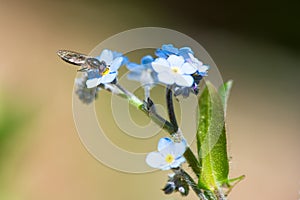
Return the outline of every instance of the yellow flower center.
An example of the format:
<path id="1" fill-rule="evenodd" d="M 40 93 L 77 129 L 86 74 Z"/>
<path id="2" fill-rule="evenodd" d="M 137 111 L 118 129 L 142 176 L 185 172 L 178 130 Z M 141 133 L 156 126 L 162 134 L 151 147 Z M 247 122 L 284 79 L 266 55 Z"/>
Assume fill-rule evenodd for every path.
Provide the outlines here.
<path id="1" fill-rule="evenodd" d="M 110 71 L 108 67 L 101 73 L 102 76 L 107 75 Z"/>
<path id="2" fill-rule="evenodd" d="M 169 164 L 173 162 L 174 160 L 174 156 L 170 154 L 169 154 L 165 157 L 165 161 Z"/>
<path id="3" fill-rule="evenodd" d="M 179 68 L 177 67 L 172 67 L 171 70 L 175 73 L 179 73 Z"/>

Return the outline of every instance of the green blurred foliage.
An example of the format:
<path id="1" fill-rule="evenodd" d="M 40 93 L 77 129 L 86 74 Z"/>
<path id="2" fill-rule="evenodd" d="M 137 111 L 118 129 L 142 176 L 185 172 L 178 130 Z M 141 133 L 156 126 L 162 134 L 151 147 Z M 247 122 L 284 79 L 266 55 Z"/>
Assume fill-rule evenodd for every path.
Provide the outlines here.
<path id="1" fill-rule="evenodd" d="M 16 98 L 12 98 L 12 96 L 0 91 L 0 172 L 2 166 L 3 158 L 7 156 L 6 154 L 10 152 L 9 148 L 10 149 L 13 148 L 12 142 L 15 137 L 19 137 L 17 136 L 22 133 L 21 129 L 25 127 L 25 125 L 29 122 L 32 117 L 33 114 L 31 110 L 23 103 Z"/>

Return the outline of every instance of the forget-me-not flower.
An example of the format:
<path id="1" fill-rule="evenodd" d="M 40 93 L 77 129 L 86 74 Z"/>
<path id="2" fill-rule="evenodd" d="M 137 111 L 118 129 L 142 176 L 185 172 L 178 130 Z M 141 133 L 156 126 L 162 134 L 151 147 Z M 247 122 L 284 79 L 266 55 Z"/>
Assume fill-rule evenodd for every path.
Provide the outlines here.
<path id="1" fill-rule="evenodd" d="M 207 65 L 203 64 L 203 62 L 202 62 L 196 58 L 195 58 L 193 54 L 189 53 L 188 52 L 188 56 L 187 61 L 193 65 L 197 70 L 196 73 L 201 76 L 204 77 L 202 76 L 207 76 L 207 73 L 210 67 Z"/>
<path id="2" fill-rule="evenodd" d="M 161 48 L 156 50 L 155 54 L 159 57 L 167 59 L 170 55 L 173 55 L 182 56 L 185 60 L 186 61 L 194 65 L 194 66 L 197 70 L 196 73 L 202 76 L 207 76 L 207 72 L 209 68 L 209 66 L 208 65 L 204 65 L 201 61 L 194 57 L 194 53 L 190 47 L 186 47 L 178 48 L 175 47 L 171 44 L 166 44 L 161 46 Z"/>
<path id="3" fill-rule="evenodd" d="M 171 44 L 163 44 L 161 48 L 156 50 L 155 54 L 159 57 L 167 59 L 170 55 L 184 56 L 182 57 L 187 58 L 188 58 L 188 53 L 194 54 L 190 47 L 183 47 L 179 49 L 175 47 Z"/>
<path id="4" fill-rule="evenodd" d="M 123 64 L 124 60 L 125 60 L 122 54 L 118 54 L 107 49 L 106 49 L 104 50 L 103 50 L 100 56 L 96 57 L 100 62 L 104 61 L 107 67 L 102 71 L 96 68 L 97 69 L 90 69 L 87 71 L 88 79 L 86 82 L 87 88 L 92 88 L 97 86 L 100 84 L 104 84 L 113 82 L 116 79 L 118 72 L 119 67 Z"/>
<path id="5" fill-rule="evenodd" d="M 152 87 L 157 81 L 157 74 L 153 69 L 151 64 L 154 60 L 154 58 L 152 56 L 148 55 L 146 56 L 144 56 L 141 60 L 141 64 L 139 64 L 131 62 L 127 64 L 127 68 L 131 71 L 130 72 L 127 76 L 128 79 L 137 81 L 141 83 L 143 87 L 148 87 L 146 86 Z"/>
<path id="6" fill-rule="evenodd" d="M 172 168 L 176 168 L 180 166 L 184 161 L 185 163 L 185 159 L 183 155 L 186 149 L 187 145 L 185 140 L 183 140 L 179 143 L 177 143 L 173 142 L 170 138 L 162 138 L 159 140 L 158 147 L 158 152 L 152 152 L 148 154 L 146 158 L 146 162 L 150 167 L 157 168 L 163 170 L 168 170 Z"/>
<path id="7" fill-rule="evenodd" d="M 181 56 L 174 55 L 170 55 L 167 59 L 163 58 L 157 58 L 152 64 L 153 69 L 158 73 L 158 79 L 159 81 L 168 85 L 172 85 L 175 84 L 179 86 L 189 87 L 193 85 L 194 80 L 191 74 L 195 73 L 197 69 L 190 63 L 185 61 L 185 59 Z"/>

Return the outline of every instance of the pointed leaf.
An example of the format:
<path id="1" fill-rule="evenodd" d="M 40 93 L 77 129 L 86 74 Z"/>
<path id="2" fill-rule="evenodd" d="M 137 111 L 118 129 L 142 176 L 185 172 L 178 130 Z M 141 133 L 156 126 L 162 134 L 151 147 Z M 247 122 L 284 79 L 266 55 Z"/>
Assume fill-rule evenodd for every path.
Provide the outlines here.
<path id="1" fill-rule="evenodd" d="M 224 118 L 224 109 L 222 100 L 215 87 L 211 83 L 207 82 L 207 86 L 203 92 L 199 100 L 199 123 L 197 133 L 198 155 L 199 159 L 199 163 L 201 163 L 201 174 L 198 184 L 200 188 L 207 189 L 213 191 L 218 188 L 225 183 L 227 183 L 228 177 L 229 168 L 227 152 L 226 134 Z"/>
<path id="2" fill-rule="evenodd" d="M 226 192 L 226 195 L 228 195 L 231 191 L 235 185 L 236 185 L 245 178 L 245 175 L 243 175 L 238 177 L 230 179 L 229 179 L 226 185 L 227 185 L 228 189 Z"/>
<path id="3" fill-rule="evenodd" d="M 231 81 L 230 79 L 229 81 L 225 83 L 221 86 L 220 86 L 219 90 L 219 94 L 221 98 L 224 108 L 224 112 L 226 116 L 227 104 L 227 103 L 230 93 L 233 83 L 232 79 Z"/>

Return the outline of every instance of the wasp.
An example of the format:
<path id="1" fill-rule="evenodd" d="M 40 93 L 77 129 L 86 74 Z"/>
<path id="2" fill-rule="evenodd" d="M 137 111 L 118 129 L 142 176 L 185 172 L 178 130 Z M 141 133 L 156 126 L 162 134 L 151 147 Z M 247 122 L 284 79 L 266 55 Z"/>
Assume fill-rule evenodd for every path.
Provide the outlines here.
<path id="1" fill-rule="evenodd" d="M 60 58 L 66 62 L 77 66 L 81 66 L 81 69 L 77 70 L 81 72 L 86 71 L 90 69 L 98 69 L 99 71 L 99 73 L 103 73 L 107 68 L 108 66 L 104 61 L 100 61 L 97 59 L 84 54 L 73 51 L 67 50 L 59 50 L 58 49 L 57 54 Z"/>

